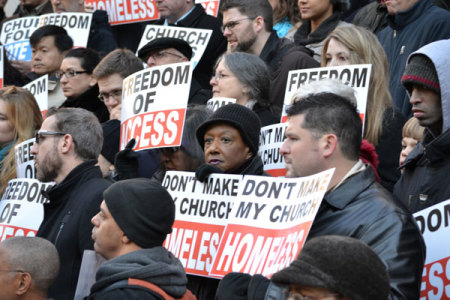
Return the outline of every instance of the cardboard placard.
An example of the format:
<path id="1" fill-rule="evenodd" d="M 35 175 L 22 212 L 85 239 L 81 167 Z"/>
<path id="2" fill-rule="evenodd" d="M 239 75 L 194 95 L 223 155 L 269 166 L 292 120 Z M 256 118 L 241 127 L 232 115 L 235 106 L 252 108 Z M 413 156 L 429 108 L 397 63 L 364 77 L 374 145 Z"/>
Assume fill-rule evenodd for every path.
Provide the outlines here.
<path id="1" fill-rule="evenodd" d="M 16 168 L 17 174 L 17 178 L 23 178 L 36 179 L 36 171 L 34 163 L 34 157 L 31 153 L 31 149 L 36 139 L 32 138 L 23 142 L 14 147 L 15 155 Z"/>
<path id="2" fill-rule="evenodd" d="M 214 97 L 216 98 L 212 98 L 207 101 L 206 106 L 209 109 L 214 112 L 215 111 L 219 108 L 228 104 L 235 103 L 236 103 L 236 99 L 232 98 L 220 97 Z"/>
<path id="3" fill-rule="evenodd" d="M 121 126 L 121 149 L 123 149 L 131 138 L 136 138 L 136 151 L 161 147 L 180 146 L 181 140 L 193 69 L 191 62 L 180 63 L 167 65 L 142 70 L 131 75 L 124 79 L 123 84 Z"/>
<path id="4" fill-rule="evenodd" d="M 196 5 L 197 4 L 201 4 L 204 8 L 206 13 L 215 17 L 217 18 L 220 5 L 220 0 L 195 0 Z"/>
<path id="5" fill-rule="evenodd" d="M 279 151 L 284 141 L 284 137 L 287 123 L 280 123 L 267 126 L 261 128 L 260 140 L 260 144 L 258 152 L 263 162 L 264 166 L 264 170 L 271 175 L 275 177 L 285 176 L 286 172 L 284 159 Z"/>
<path id="6" fill-rule="evenodd" d="M 45 116 L 45 114 L 48 109 L 48 75 L 46 74 L 32 81 L 23 87 L 24 88 L 28 90 L 34 96 L 36 100 L 40 110 L 43 116 Z"/>

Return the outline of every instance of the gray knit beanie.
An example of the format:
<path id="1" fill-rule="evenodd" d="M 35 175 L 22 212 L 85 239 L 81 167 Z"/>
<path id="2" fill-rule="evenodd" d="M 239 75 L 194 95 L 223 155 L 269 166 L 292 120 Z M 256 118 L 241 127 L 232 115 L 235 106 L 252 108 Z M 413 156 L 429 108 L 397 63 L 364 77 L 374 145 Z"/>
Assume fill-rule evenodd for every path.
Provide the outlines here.
<path id="1" fill-rule="evenodd" d="M 435 67 L 433 63 L 427 56 L 420 54 L 415 54 L 410 57 L 409 62 L 406 67 L 403 75 L 401 79 L 401 82 L 404 88 L 411 94 L 414 86 L 415 85 L 423 86 L 427 88 L 440 95 L 440 86 L 438 76 Z"/>

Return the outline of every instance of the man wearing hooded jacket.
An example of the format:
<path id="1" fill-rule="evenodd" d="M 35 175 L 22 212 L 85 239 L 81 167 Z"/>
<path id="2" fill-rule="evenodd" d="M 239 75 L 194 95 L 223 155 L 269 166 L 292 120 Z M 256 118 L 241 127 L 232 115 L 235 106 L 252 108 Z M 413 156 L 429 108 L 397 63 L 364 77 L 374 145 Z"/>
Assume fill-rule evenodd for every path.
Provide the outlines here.
<path id="1" fill-rule="evenodd" d="M 409 92 L 413 115 L 419 120 L 419 124 L 425 128 L 423 139 L 408 156 L 403 164 L 404 172 L 394 188 L 394 195 L 400 199 L 409 208 L 412 213 L 422 210 L 450 198 L 450 186 L 445 182 L 450 170 L 450 59 L 448 55 L 450 48 L 450 40 L 441 40 L 427 45 L 415 52 L 409 57 L 407 66 L 401 80 L 403 87 Z"/>
<path id="2" fill-rule="evenodd" d="M 180 261 L 162 245 L 167 235 L 171 232 L 175 216 L 175 208 L 174 203 L 170 195 L 160 184 L 145 178 L 118 181 L 104 192 L 104 200 L 100 206 L 100 212 L 92 218 L 93 227 L 92 234 L 95 251 L 109 260 L 100 266 L 96 275 L 96 283 L 92 286 L 90 295 L 87 299 L 185 299 L 197 299 L 186 288 L 187 280 L 184 269 Z"/>

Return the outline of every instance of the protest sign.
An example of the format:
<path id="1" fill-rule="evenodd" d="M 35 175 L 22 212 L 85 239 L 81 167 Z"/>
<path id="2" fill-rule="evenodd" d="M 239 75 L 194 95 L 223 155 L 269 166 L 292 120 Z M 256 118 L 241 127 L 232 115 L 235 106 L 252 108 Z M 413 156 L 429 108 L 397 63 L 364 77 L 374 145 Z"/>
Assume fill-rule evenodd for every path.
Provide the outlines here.
<path id="1" fill-rule="evenodd" d="M 236 103 L 236 99 L 232 98 L 220 97 L 215 97 L 217 98 L 212 98 L 207 101 L 206 106 L 209 109 L 214 112 L 215 111 L 219 108 L 228 104 L 235 103 Z"/>
<path id="2" fill-rule="evenodd" d="M 66 30 L 69 36 L 73 39 L 74 47 L 86 47 L 88 40 L 91 26 L 92 18 L 92 13 L 53 13 L 51 14 L 46 14 L 39 16 L 39 27 L 46 25 L 54 25 L 62 27 Z"/>
<path id="3" fill-rule="evenodd" d="M 256 176 L 244 176 L 239 192 L 235 200 L 229 219 L 218 248 L 213 264 L 210 275 L 221 277 L 231 272 L 237 272 L 253 274 L 260 274 L 269 277 L 274 273 L 288 266 L 297 256 L 302 248 L 333 173 L 335 169 L 331 169 L 308 177 L 287 179 Z"/>
<path id="4" fill-rule="evenodd" d="M 195 3 L 197 4 L 201 4 L 204 8 L 206 13 L 215 17 L 217 17 L 220 5 L 220 0 L 196 0 Z"/>
<path id="5" fill-rule="evenodd" d="M 84 5 L 92 7 L 93 11 L 98 10 L 103 10 L 108 13 L 109 23 L 113 25 L 125 24 L 159 19 L 159 16 L 155 0 L 86 0 Z"/>
<path id="6" fill-rule="evenodd" d="M 43 219 L 44 213 L 43 204 L 48 201 L 41 192 L 54 184 L 52 183 L 42 183 L 34 179 L 26 179 L 22 178 L 10 180 L 0 201 L 0 241 L 15 236 L 35 236 L 36 233 Z"/>
<path id="7" fill-rule="evenodd" d="M 427 299 L 431 300 L 438 299 L 450 299 L 450 199 L 413 214 L 422 234 L 426 245 L 426 257 L 422 280 L 420 299 L 423 300 Z"/>
<path id="8" fill-rule="evenodd" d="M 286 107 L 291 104 L 292 97 L 297 90 L 308 83 L 326 78 L 338 80 L 347 85 L 350 85 L 354 90 L 357 103 L 357 107 L 362 121 L 364 122 L 369 84 L 371 73 L 371 64 L 362 64 L 360 65 L 352 65 L 328 67 L 297 70 L 290 71 L 288 75 L 284 101 L 284 105 L 282 115 L 282 122 L 287 122 L 286 111 Z"/>
<path id="9" fill-rule="evenodd" d="M 284 141 L 284 136 L 287 125 L 287 123 L 280 123 L 267 126 L 261 128 L 260 139 L 260 143 L 258 152 L 263 162 L 264 170 L 271 175 L 275 177 L 285 176 L 286 172 L 284 160 L 282 156 L 279 151 Z"/>
<path id="10" fill-rule="evenodd" d="M 14 150 L 15 152 L 15 160 L 16 164 L 17 178 L 26 178 L 35 179 L 36 170 L 34 164 L 34 157 L 31 153 L 31 149 L 36 139 L 32 138 L 21 143 L 16 146 Z"/>
<path id="11" fill-rule="evenodd" d="M 14 60 L 31 61 L 32 55 L 32 50 L 30 44 L 28 40 L 21 40 L 23 41 L 18 41 L 9 43 L 4 45 L 6 52 L 7 58 L 10 60 Z"/>
<path id="12" fill-rule="evenodd" d="M 177 146 L 181 145 L 181 140 L 192 75 L 192 62 L 184 62 L 145 69 L 131 75 L 124 79 L 123 84 L 121 126 L 121 149 L 123 149 L 131 138 L 136 138 L 136 151 L 147 149 L 160 147 Z"/>
<path id="13" fill-rule="evenodd" d="M 167 236 L 164 246 L 176 256 L 182 263 L 187 273 L 204 276 L 208 275 L 230 212 L 234 201 L 237 196 L 242 175 L 234 175 L 214 174 L 210 175 L 205 183 L 200 182 L 195 179 L 195 173 L 170 171 L 166 173 L 162 184 L 169 192 L 174 200 L 176 208 L 176 218 L 171 235 Z"/>
<path id="14" fill-rule="evenodd" d="M 40 110 L 43 116 L 44 116 L 48 108 L 48 75 L 46 74 L 32 81 L 23 87 L 24 88 L 28 90 L 35 98 L 38 104 Z"/>
<path id="15" fill-rule="evenodd" d="M 157 38 L 165 37 L 178 38 L 186 41 L 192 47 L 193 55 L 191 60 L 194 64 L 194 69 L 200 60 L 207 46 L 209 41 L 212 34 L 212 30 L 208 29 L 200 29 L 180 27 L 169 26 L 155 25 L 147 25 L 138 47 L 138 50 L 145 46 L 149 42 Z"/>
<path id="16" fill-rule="evenodd" d="M 23 17 L 10 20 L 4 23 L 1 30 L 0 39 L 1 43 L 5 45 L 8 44 L 19 41 L 28 40 L 35 29 L 37 29 L 39 25 L 39 17 Z"/>

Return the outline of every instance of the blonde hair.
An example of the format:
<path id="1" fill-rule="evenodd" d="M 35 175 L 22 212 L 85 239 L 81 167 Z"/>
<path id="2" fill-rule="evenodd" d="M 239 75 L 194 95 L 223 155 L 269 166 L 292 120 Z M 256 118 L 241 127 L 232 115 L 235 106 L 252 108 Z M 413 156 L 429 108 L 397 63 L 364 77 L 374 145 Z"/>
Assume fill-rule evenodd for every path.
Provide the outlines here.
<path id="1" fill-rule="evenodd" d="M 330 40 L 333 39 L 341 43 L 350 50 L 350 56 L 349 58 L 350 64 L 372 64 L 372 70 L 370 79 L 366 110 L 366 118 L 364 138 L 376 146 L 382 133 L 383 117 L 387 108 L 392 107 L 392 98 L 389 89 L 389 75 L 387 58 L 384 50 L 375 35 L 371 32 L 361 27 L 352 25 L 352 26 L 337 27 L 327 38 L 324 43 L 322 50 L 321 66 L 326 66 L 326 54 Z"/>
<path id="2" fill-rule="evenodd" d="M 407 137 L 412 138 L 420 142 L 422 141 L 423 137 L 424 127 L 422 127 L 419 123 L 418 119 L 414 117 L 412 117 L 407 121 L 403 127 L 402 132 L 402 137 Z"/>
<path id="3" fill-rule="evenodd" d="M 9 152 L 0 163 L 2 166 L 0 170 L 0 195 L 3 193 L 9 180 L 16 178 L 15 156 L 14 147 L 22 142 L 34 137 L 35 131 L 39 129 L 42 123 L 42 116 L 37 103 L 33 95 L 28 91 L 22 88 L 14 86 L 9 86 L 0 90 L 0 101 L 4 101 L 6 105 L 6 116 L 13 126 L 15 130 L 15 135 L 13 144 Z"/>

